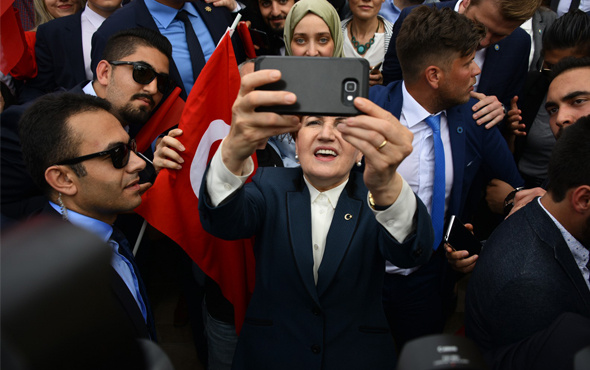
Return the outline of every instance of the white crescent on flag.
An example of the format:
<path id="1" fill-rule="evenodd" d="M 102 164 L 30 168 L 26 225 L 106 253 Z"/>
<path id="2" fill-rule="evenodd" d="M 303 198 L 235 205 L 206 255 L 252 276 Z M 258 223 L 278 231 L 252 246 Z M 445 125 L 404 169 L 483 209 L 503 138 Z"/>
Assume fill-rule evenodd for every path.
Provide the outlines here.
<path id="1" fill-rule="evenodd" d="M 211 122 L 205 133 L 203 135 L 200 141 L 191 164 L 190 171 L 190 180 L 191 186 L 196 197 L 198 198 L 199 192 L 208 161 L 210 150 L 213 143 L 226 137 L 230 130 L 230 126 L 221 119 L 218 119 Z"/>

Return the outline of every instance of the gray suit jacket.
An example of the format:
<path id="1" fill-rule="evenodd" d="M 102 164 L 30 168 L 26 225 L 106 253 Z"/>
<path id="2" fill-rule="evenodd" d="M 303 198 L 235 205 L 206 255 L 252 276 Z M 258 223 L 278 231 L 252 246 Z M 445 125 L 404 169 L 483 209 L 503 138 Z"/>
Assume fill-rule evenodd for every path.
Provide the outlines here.
<path id="1" fill-rule="evenodd" d="M 547 8 L 541 7 L 533 15 L 532 20 L 533 42 L 532 48 L 534 49 L 532 63 L 530 64 L 529 71 L 539 71 L 542 64 L 541 52 L 542 48 L 542 39 L 546 29 L 554 22 L 558 15 L 553 11 Z"/>

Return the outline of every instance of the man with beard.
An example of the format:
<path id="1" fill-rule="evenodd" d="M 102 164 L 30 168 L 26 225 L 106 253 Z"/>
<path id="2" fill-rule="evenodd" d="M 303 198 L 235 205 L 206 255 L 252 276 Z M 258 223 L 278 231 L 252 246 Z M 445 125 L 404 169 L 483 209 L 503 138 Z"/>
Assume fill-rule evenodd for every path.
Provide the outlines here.
<path id="1" fill-rule="evenodd" d="M 252 0 L 250 5 L 246 7 L 243 15 L 253 23 L 251 28 L 256 29 L 251 31 L 255 40 L 261 41 L 260 47 L 257 51 L 257 55 L 285 55 L 285 50 L 283 38 L 283 33 L 286 17 L 290 10 L 298 0 Z M 266 33 L 266 37 L 255 31 L 256 30 Z"/>
<path id="2" fill-rule="evenodd" d="M 468 192 L 479 169 L 484 167 L 489 175 L 498 176 L 514 186 L 521 186 L 523 182 L 505 141 L 498 130 L 488 130 L 473 121 L 471 108 L 475 99 L 469 97 L 480 69 L 474 61 L 476 50 L 485 33 L 483 28 L 451 9 L 422 6 L 410 13 L 401 27 L 396 45 L 405 80 L 393 82 L 387 86 L 374 86 L 370 91 L 370 99 L 389 111 L 414 133 L 413 151 L 400 165 L 398 170 L 427 207 L 430 212 L 435 232 L 434 252 L 428 264 L 412 269 L 400 269 L 388 263 L 384 281 L 384 308 L 398 348 L 411 339 L 430 334 L 441 333 L 445 322 L 445 309 L 451 296 L 454 279 L 449 275 L 442 243 L 443 224 L 453 214 L 461 218 Z"/>
<path id="3" fill-rule="evenodd" d="M 114 35 L 109 41 L 105 49 L 104 58 L 100 62 L 96 72 L 97 78 L 93 81 L 87 81 L 73 88 L 70 92 L 97 96 L 110 102 L 113 108 L 113 113 L 133 138 L 149 117 L 164 95 L 170 91 L 173 86 L 168 74 L 172 49 L 168 40 L 157 32 L 147 29 L 129 29 Z M 7 222 L 24 218 L 44 204 L 45 198 L 33 182 L 24 165 L 19 139 L 17 133 L 17 123 L 28 105 L 8 108 L 0 117 L 2 123 L 1 170 L 2 227 Z"/>
<path id="4" fill-rule="evenodd" d="M 573 369 L 573 355 L 590 344 L 590 273 L 588 269 L 590 241 L 590 165 L 590 115 L 581 118 L 561 135 L 554 148 L 548 170 L 549 187 L 546 194 L 534 200 L 503 222 L 488 239 L 469 282 L 466 298 L 465 324 L 466 334 L 480 346 L 491 369 Z"/>

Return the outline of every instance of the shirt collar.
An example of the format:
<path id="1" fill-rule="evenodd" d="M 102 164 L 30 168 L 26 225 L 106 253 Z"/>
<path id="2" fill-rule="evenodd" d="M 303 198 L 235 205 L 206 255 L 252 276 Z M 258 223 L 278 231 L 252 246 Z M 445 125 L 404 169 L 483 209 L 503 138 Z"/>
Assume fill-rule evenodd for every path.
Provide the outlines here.
<path id="1" fill-rule="evenodd" d="M 560 232 L 576 261 L 584 261 L 583 266 L 588 262 L 588 250 L 557 220 L 543 205 L 541 201 L 541 197 L 537 197 L 537 201 L 541 207 L 552 220 Z"/>
<path id="2" fill-rule="evenodd" d="M 82 89 L 85 94 L 94 96 L 96 97 L 97 95 L 95 90 L 93 86 L 93 81 L 89 81 Z"/>
<path id="3" fill-rule="evenodd" d="M 106 243 L 109 239 L 113 231 L 112 226 L 106 223 L 101 221 L 78 213 L 69 209 L 67 211 L 68 221 L 74 225 L 86 230 L 92 233 L 97 236 Z M 61 214 L 61 210 L 58 205 L 50 201 L 49 203 L 57 212 Z"/>
<path id="4" fill-rule="evenodd" d="M 87 5 L 84 9 L 81 16 L 86 18 L 92 25 L 96 29 L 98 29 L 106 18 L 101 15 L 97 13 L 93 10 Z"/>
<path id="5" fill-rule="evenodd" d="M 146 6 L 154 19 L 159 25 L 165 29 L 170 25 L 175 18 L 179 10 L 165 5 L 160 3 L 155 0 L 145 0 Z M 198 13 L 194 7 L 194 5 L 189 2 L 186 2 L 181 9 L 187 11 L 191 15 L 195 17 L 199 17 Z"/>
<path id="6" fill-rule="evenodd" d="M 404 82 L 402 82 L 402 96 L 403 100 L 402 107 L 402 113 L 406 121 L 407 127 L 410 128 L 424 121 L 428 117 L 432 115 L 418 103 L 411 95 L 407 90 Z M 444 113 L 446 111 L 441 111 L 436 114 Z"/>
<path id="7" fill-rule="evenodd" d="M 316 200 L 319 195 L 322 194 L 326 195 L 333 209 L 335 209 L 336 206 L 341 193 L 348 182 L 348 179 L 337 187 L 331 189 L 324 192 L 321 192 L 314 187 L 304 176 L 304 180 L 307 186 L 310 193 L 310 197 L 312 204 Z"/>

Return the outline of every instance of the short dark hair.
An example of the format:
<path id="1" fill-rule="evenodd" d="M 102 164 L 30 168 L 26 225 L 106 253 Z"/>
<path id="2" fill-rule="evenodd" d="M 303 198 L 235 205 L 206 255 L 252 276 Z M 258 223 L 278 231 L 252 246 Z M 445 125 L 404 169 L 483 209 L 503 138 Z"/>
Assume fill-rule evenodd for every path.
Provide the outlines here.
<path id="1" fill-rule="evenodd" d="M 551 80 L 555 79 L 556 77 L 565 72 L 573 69 L 590 67 L 590 57 L 579 58 L 571 57 L 566 57 L 558 62 L 552 67 L 551 74 Z"/>
<path id="2" fill-rule="evenodd" d="M 554 146 L 548 169 L 548 180 L 549 182 L 548 189 L 554 202 L 561 202 L 569 189 L 583 185 L 590 185 L 590 150 L 590 116 L 580 117 L 573 125 L 566 128 Z"/>
<path id="3" fill-rule="evenodd" d="M 573 48 L 576 54 L 584 56 L 590 56 L 590 17 L 585 13 L 579 9 L 572 12 L 567 13 L 555 20 L 543 35 L 543 51 L 548 50 L 568 49 Z"/>
<path id="4" fill-rule="evenodd" d="M 414 82 L 428 65 L 448 66 L 452 61 L 452 57 L 458 52 L 462 58 L 474 52 L 485 35 L 485 26 L 475 22 L 449 8 L 438 9 L 431 6 L 420 6 L 412 11 L 403 22 L 398 36 L 396 40 L 396 48 L 404 79 L 409 82 Z"/>
<path id="5" fill-rule="evenodd" d="M 57 93 L 43 96 L 35 101 L 24 113 L 19 122 L 19 133 L 24 161 L 33 179 L 38 187 L 43 190 L 45 194 L 50 195 L 52 189 L 45 179 L 45 172 L 47 168 L 63 160 L 77 157 L 81 139 L 74 136 L 68 126 L 68 120 L 73 116 L 81 113 L 104 110 L 111 113 L 111 105 L 108 101 L 89 95 L 83 94 Z M 70 166 L 77 176 L 81 177 L 87 174 L 82 163 Z"/>
<path id="6" fill-rule="evenodd" d="M 120 31 L 112 35 L 107 42 L 102 57 L 103 60 L 112 61 L 119 60 L 133 54 L 139 46 L 150 47 L 157 49 L 162 53 L 171 61 L 172 55 L 172 47 L 170 41 L 164 36 L 157 31 L 145 28 L 133 28 Z"/>

